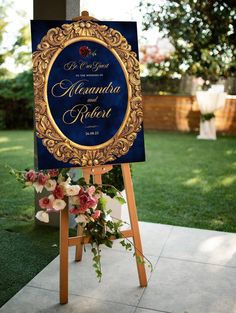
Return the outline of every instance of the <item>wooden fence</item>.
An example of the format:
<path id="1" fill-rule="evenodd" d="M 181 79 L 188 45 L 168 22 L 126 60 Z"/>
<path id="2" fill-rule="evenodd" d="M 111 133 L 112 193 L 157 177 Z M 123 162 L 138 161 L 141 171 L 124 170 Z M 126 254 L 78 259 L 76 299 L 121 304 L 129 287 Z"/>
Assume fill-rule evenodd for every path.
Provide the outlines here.
<path id="1" fill-rule="evenodd" d="M 186 132 L 199 130 L 200 112 L 195 97 L 191 96 L 169 96 L 147 95 L 143 95 L 144 121 L 144 128 L 150 130 L 174 130 Z M 224 108 L 217 111 L 216 114 L 216 122 L 217 132 L 225 134 L 236 135 L 236 96 L 227 96 L 226 102 Z"/>

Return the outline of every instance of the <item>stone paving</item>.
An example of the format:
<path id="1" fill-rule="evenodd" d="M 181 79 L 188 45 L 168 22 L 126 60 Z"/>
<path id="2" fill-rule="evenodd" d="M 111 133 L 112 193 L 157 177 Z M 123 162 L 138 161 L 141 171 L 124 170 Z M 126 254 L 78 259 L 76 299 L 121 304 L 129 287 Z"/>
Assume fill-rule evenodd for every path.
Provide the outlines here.
<path id="1" fill-rule="evenodd" d="M 91 262 L 91 255 L 89 250 L 84 254 L 82 262 L 74 263 L 74 247 L 70 248 L 69 279 L 69 303 L 65 305 L 60 305 L 58 292 L 59 262 L 58 257 L 54 260 L 35 277 L 0 309 L 0 313 L 54 313 L 58 312 L 71 313 L 152 313 L 156 312 L 169 313 L 236 313 L 236 234 L 141 222 L 140 227 L 145 255 L 152 261 L 154 268 L 153 273 L 147 268 L 149 282 L 148 287 L 143 289 L 139 287 L 135 260 L 131 253 L 125 251 L 116 240 L 113 249 L 106 248 L 102 249 L 103 278 L 100 284 L 97 280 Z"/>

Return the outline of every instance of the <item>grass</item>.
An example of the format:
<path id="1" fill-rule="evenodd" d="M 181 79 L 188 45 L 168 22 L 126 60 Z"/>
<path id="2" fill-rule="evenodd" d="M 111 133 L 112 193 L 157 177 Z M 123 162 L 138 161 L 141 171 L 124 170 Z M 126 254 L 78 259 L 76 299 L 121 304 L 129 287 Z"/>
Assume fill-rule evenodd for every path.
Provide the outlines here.
<path id="1" fill-rule="evenodd" d="M 139 215 L 139 219 L 145 221 L 225 231 L 236 232 L 236 138 L 230 137 L 221 137 L 216 141 L 202 141 L 196 140 L 196 135 L 188 134 L 154 132 L 145 134 L 147 162 L 133 165 L 133 178 Z M 32 190 L 27 189 L 22 190 L 20 185 L 9 174 L 5 164 L 18 169 L 22 169 L 33 166 L 33 133 L 29 131 L 1 131 L 0 136 L 0 171 L 2 184 L 0 194 L 0 252 L 0 306 L 21 288 L 58 254 L 58 230 L 50 227 L 34 225 L 34 202 Z"/>
<path id="2" fill-rule="evenodd" d="M 51 261 L 58 253 L 58 229 L 44 226 L 42 227 L 34 225 L 34 195 L 31 189 L 26 189 L 22 190 L 18 182 L 16 182 L 15 178 L 9 175 L 9 170 L 4 166 L 7 164 L 15 168 L 20 169 L 33 166 L 33 133 L 30 131 L 5 131 L 0 133 L 0 176 L 2 182 L 0 192 L 0 252 L 0 306 L 2 305 L 20 289 Z"/>
<path id="3" fill-rule="evenodd" d="M 216 141 L 203 141 L 197 140 L 195 135 L 191 134 L 167 133 L 147 133 L 145 138 L 147 161 L 141 164 L 135 164 L 133 167 L 134 184 L 139 216 L 140 220 L 191 227 L 224 231 L 236 232 L 236 137 L 221 137 Z"/>

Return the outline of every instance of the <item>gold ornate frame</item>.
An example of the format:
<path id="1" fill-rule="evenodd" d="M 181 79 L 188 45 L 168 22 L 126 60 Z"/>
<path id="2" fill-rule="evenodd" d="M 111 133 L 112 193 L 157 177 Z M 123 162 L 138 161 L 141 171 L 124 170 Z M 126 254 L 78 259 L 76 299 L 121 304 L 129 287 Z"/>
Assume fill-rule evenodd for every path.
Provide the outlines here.
<path id="1" fill-rule="evenodd" d="M 33 68 L 34 84 L 35 106 L 35 124 L 37 137 L 41 138 L 43 144 L 54 157 L 59 161 L 68 162 L 77 166 L 92 166 L 101 165 L 115 160 L 128 152 L 142 126 L 143 115 L 141 99 L 141 91 L 139 75 L 139 63 L 136 57 L 136 53 L 131 51 L 131 47 L 121 33 L 104 25 L 100 25 L 93 21 L 85 21 L 81 20 L 70 24 L 65 24 L 61 27 L 50 29 L 41 41 L 33 55 Z M 67 138 L 59 129 L 51 115 L 50 109 L 47 98 L 47 83 L 49 74 L 52 66 L 56 58 L 65 47 L 72 43 L 81 40 L 89 40 L 98 42 L 108 48 L 115 56 L 121 65 L 126 79 L 128 91 L 128 99 L 127 110 L 122 125 L 114 136 L 105 143 L 95 146 L 83 146 L 76 143 Z"/>

